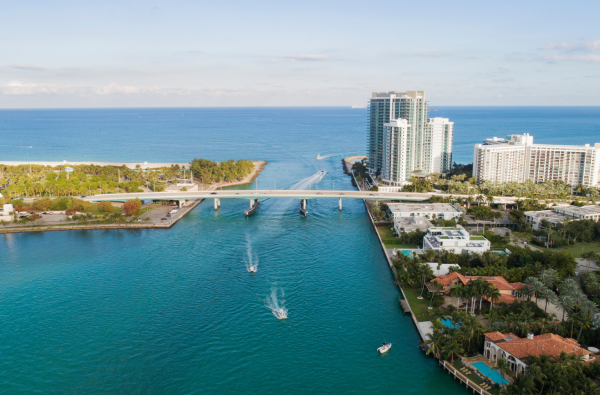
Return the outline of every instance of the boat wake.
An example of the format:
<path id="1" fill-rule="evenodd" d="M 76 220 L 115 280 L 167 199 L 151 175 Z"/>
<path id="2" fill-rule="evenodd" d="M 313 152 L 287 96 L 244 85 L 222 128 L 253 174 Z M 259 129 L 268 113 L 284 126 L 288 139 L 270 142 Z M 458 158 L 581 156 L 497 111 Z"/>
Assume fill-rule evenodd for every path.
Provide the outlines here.
<path id="1" fill-rule="evenodd" d="M 248 247 L 247 248 L 247 260 L 245 263 L 246 268 L 248 272 L 252 273 L 256 273 L 257 272 L 258 264 L 258 259 L 255 253 L 253 255 L 251 243 L 247 238 Z"/>
<path id="2" fill-rule="evenodd" d="M 329 158 L 339 156 L 343 156 L 343 154 L 332 154 L 322 155 L 318 154 L 316 158 L 316 160 L 320 160 Z"/>
<path id="3" fill-rule="evenodd" d="M 299 181 L 290 187 L 289 190 L 302 190 L 311 189 L 313 185 L 318 184 L 327 173 L 324 169 L 312 175 Z"/>
<path id="4" fill-rule="evenodd" d="M 273 315 L 280 320 L 288 318 L 288 309 L 285 308 L 285 300 L 283 300 L 284 295 L 284 291 L 282 289 L 272 288 L 271 294 L 266 300 L 266 307 L 270 309 Z"/>

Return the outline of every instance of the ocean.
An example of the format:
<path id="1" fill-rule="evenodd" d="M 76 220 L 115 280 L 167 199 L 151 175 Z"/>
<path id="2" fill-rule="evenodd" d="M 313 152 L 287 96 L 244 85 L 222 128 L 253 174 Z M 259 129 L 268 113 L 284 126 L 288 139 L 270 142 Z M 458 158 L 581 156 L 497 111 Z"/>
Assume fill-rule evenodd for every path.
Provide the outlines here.
<path id="1" fill-rule="evenodd" d="M 224 200 L 216 213 L 209 201 L 202 203 L 170 230 L 108 230 L 0 235 L 0 393 L 32 393 L 281 394 L 464 394 L 465 390 L 418 348 L 419 340 L 411 318 L 403 314 L 398 302 L 399 294 L 361 201 L 345 201 L 341 213 L 335 200 L 308 201 L 309 218 L 298 216 L 298 201 L 264 200 L 256 215 L 245 219 L 246 200 Z M 255 184 L 240 188 L 289 188 L 324 168 L 329 173 L 318 183 L 318 189 L 352 189 L 350 178 L 342 173 L 342 156 L 365 154 L 367 110 L 343 108 L 188 108 L 178 109 L 2 110 L 0 114 L 0 163 L 4 160 L 39 160 L 185 162 L 197 157 L 221 160 L 244 158 L 269 161 Z M 594 143 L 600 127 L 599 108 L 432 108 L 430 115 L 449 117 L 455 124 L 455 162 L 471 163 L 472 145 L 485 138 L 529 131 L 537 142 L 580 144 Z M 277 320 L 269 307 L 275 304 L 289 309 L 289 319 Z M 375 351 L 384 340 L 394 345 L 385 356 Z M 249 274 L 245 265 L 258 262 L 258 273 Z M 316 161 L 317 154 L 330 157 Z"/>

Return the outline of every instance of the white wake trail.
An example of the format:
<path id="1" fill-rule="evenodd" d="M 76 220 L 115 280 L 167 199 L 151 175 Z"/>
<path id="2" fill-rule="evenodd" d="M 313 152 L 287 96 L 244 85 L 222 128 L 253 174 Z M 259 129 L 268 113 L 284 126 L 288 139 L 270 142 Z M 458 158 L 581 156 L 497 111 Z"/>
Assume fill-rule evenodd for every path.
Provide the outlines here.
<path id="1" fill-rule="evenodd" d="M 270 296 L 266 300 L 266 307 L 269 308 L 274 316 L 279 319 L 287 319 L 288 309 L 285 308 L 285 300 L 282 299 L 285 295 L 283 289 L 273 287 Z"/>

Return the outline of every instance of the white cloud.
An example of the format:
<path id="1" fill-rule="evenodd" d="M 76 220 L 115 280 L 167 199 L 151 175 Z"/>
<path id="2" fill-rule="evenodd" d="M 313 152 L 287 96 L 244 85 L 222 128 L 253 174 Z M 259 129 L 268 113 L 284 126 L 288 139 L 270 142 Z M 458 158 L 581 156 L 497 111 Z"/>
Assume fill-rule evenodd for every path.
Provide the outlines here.
<path id="1" fill-rule="evenodd" d="M 565 43 L 557 44 L 549 44 L 541 49 L 548 50 L 574 51 L 582 51 L 587 52 L 600 51 L 600 40 L 596 40 L 577 45 L 573 45 Z"/>
<path id="2" fill-rule="evenodd" d="M 569 50 L 574 48 L 574 46 L 564 43 L 560 43 L 562 44 L 549 44 L 543 47 L 542 49 L 547 50 Z"/>
<path id="3" fill-rule="evenodd" d="M 96 92 L 97 94 L 102 95 L 125 94 L 135 94 L 139 92 L 138 88 L 131 86 L 120 86 L 113 82 L 112 83 L 103 87 Z"/>
<path id="4" fill-rule="evenodd" d="M 600 55 L 588 54 L 586 55 L 553 55 L 545 56 L 541 59 L 548 61 L 570 61 L 587 62 L 600 63 Z"/>
<path id="5" fill-rule="evenodd" d="M 0 87 L 0 93 L 7 95 L 22 95 L 45 94 L 74 94 L 86 89 L 79 87 L 61 86 L 54 84 L 47 84 L 43 83 L 39 84 L 33 83 L 23 83 L 19 81 L 12 81 Z"/>
<path id="6" fill-rule="evenodd" d="M 36 70 L 43 70 L 43 68 L 35 66 L 24 64 L 13 64 L 9 66 L 17 69 Z"/>
<path id="7" fill-rule="evenodd" d="M 427 52 L 425 53 L 424 53 L 419 54 L 423 57 L 441 57 L 441 54 L 434 52 Z"/>
<path id="8" fill-rule="evenodd" d="M 322 55 L 312 55 L 308 54 L 310 55 L 298 55 L 286 56 L 283 58 L 290 60 L 291 62 L 302 61 L 324 61 L 329 59 L 326 56 Z"/>

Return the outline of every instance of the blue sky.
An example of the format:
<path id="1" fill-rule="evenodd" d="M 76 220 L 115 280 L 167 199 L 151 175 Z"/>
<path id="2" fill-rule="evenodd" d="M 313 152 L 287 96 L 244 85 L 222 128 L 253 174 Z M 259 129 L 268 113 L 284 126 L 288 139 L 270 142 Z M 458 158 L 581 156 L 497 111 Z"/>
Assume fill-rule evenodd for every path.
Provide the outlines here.
<path id="1" fill-rule="evenodd" d="M 431 105 L 600 105 L 600 31 L 597 20 L 600 10 L 599 1 L 512 1 L 496 2 L 474 1 L 295 1 L 213 1 L 96 2 L 68 1 L 5 1 L 0 8 L 0 108 L 73 107 L 204 106 L 338 106 L 365 105 L 372 91 L 405 90 L 425 90 Z"/>

